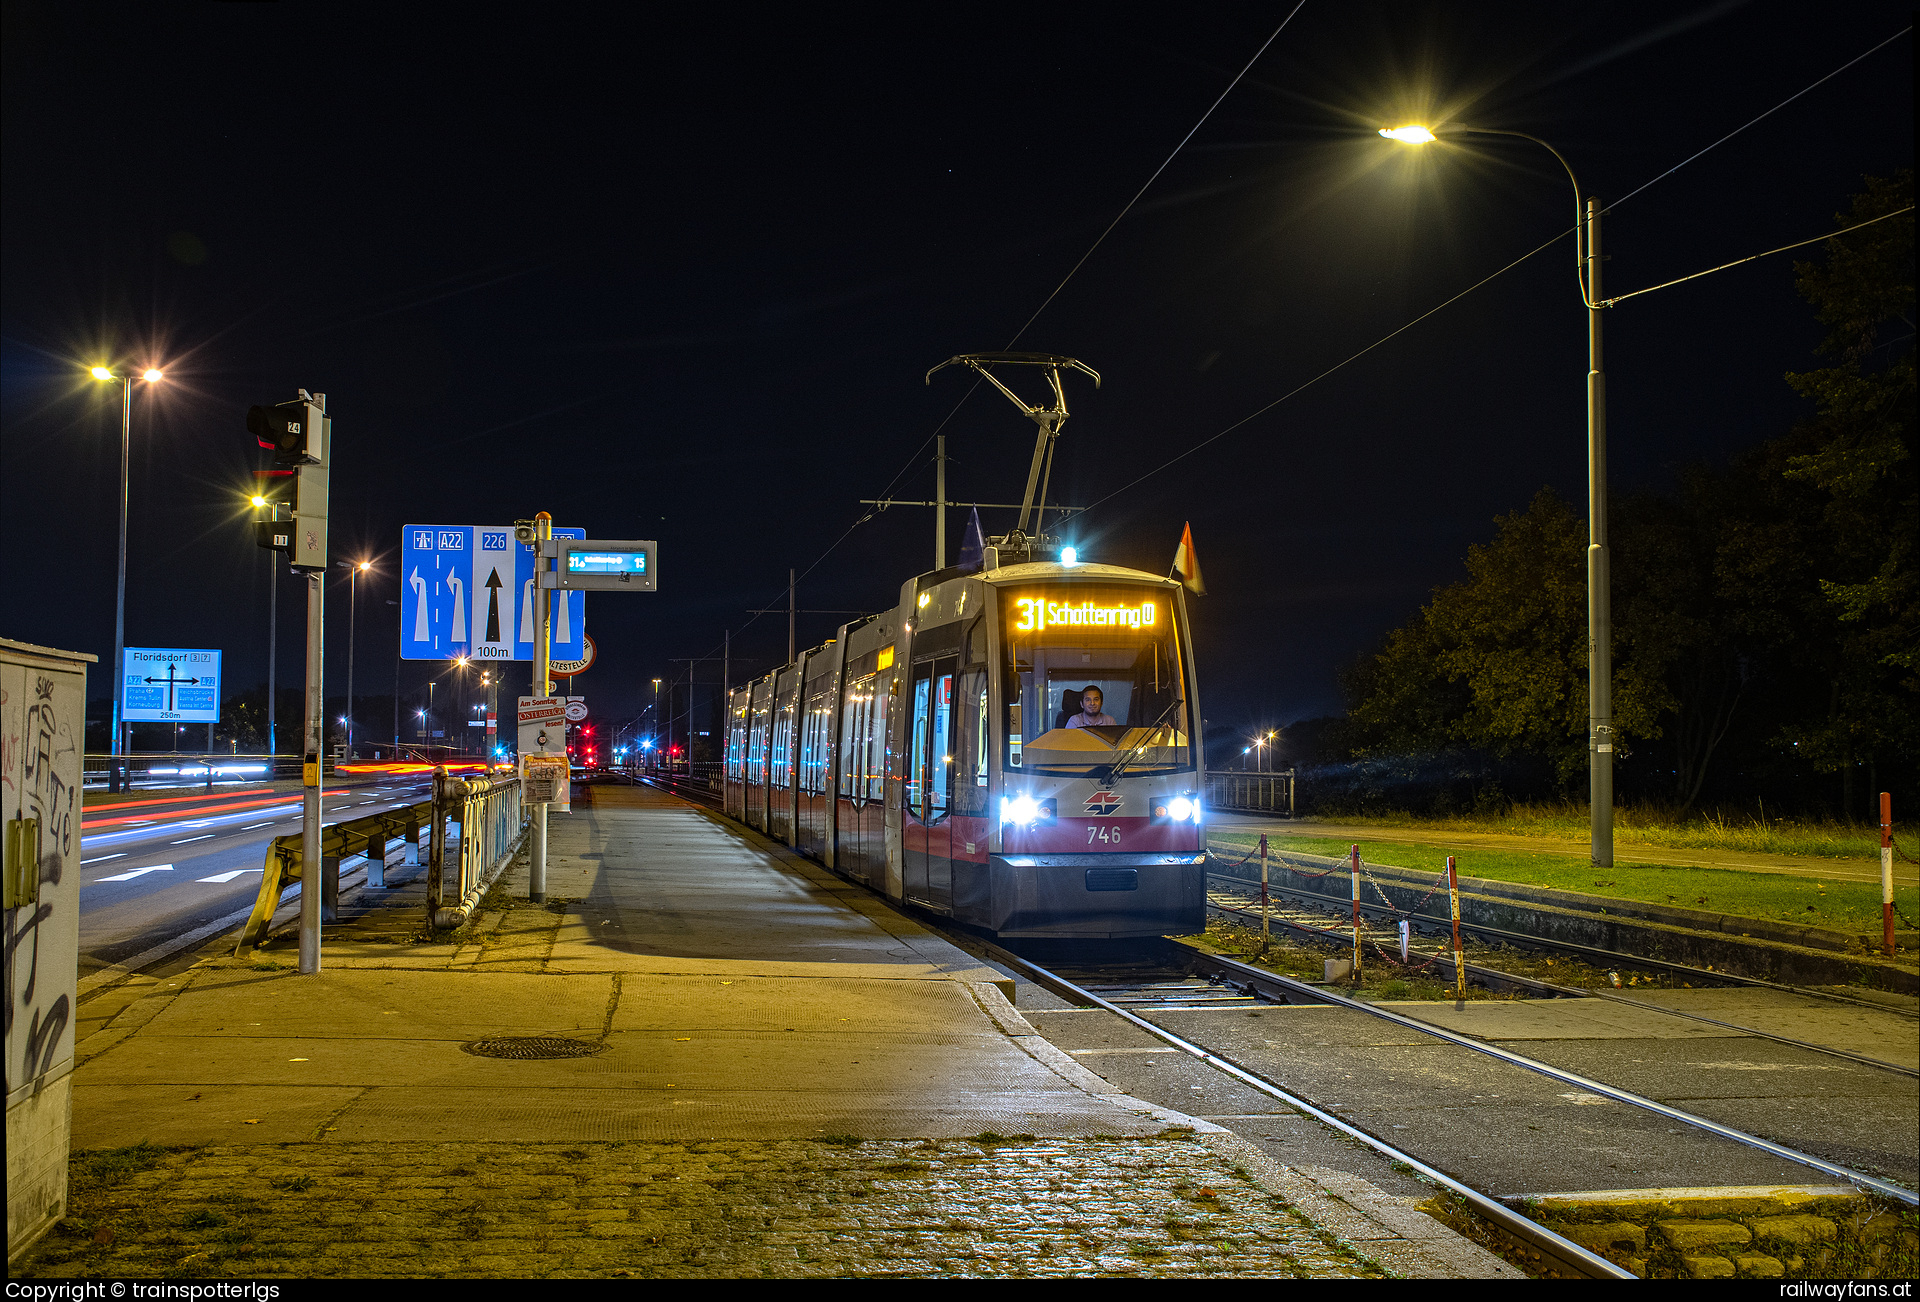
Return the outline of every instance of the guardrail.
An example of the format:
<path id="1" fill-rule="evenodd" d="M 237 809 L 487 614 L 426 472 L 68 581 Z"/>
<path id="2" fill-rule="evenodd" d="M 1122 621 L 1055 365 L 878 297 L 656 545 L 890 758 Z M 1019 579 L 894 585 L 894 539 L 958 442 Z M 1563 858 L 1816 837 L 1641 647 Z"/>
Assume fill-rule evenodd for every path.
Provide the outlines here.
<path id="1" fill-rule="evenodd" d="M 457 779 L 438 768 L 431 800 L 322 827 L 320 876 L 323 921 L 336 921 L 340 859 L 356 854 L 367 856 L 369 886 L 383 887 L 389 841 L 398 835 L 406 842 L 404 862 L 417 865 L 422 831 L 428 832 L 427 909 L 429 921 L 436 928 L 459 926 L 518 848 L 525 831 L 520 779 Z M 303 834 L 295 833 L 273 838 L 265 852 L 263 879 L 252 911 L 235 947 L 236 958 L 266 939 L 284 887 L 305 877 Z M 446 856 L 451 843 L 458 856 L 449 874 Z"/>
<path id="2" fill-rule="evenodd" d="M 427 887 L 429 920 L 435 928 L 458 927 L 477 904 L 500 869 L 517 850 L 526 830 L 520 779 L 479 777 L 461 780 L 437 768 L 434 779 L 433 824 Z M 460 823 L 457 860 L 452 875 L 447 874 L 445 825 L 449 819 Z"/>
<path id="3" fill-rule="evenodd" d="M 1268 812 L 1293 817 L 1295 813 L 1295 775 L 1293 770 L 1262 774 L 1211 773 L 1207 775 L 1207 808 L 1250 812 Z"/>

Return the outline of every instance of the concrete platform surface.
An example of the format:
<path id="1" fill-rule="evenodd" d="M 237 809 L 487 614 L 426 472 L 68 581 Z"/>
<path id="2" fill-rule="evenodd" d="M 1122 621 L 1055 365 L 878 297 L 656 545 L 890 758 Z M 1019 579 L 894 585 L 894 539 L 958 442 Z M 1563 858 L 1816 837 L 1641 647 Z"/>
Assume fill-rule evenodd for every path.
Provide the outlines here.
<path id="1" fill-rule="evenodd" d="M 129 1001 L 82 1043 L 74 1087 L 76 1161 L 75 1212 L 87 1242 L 55 1234 L 25 1273 L 452 1275 L 1021 1274 L 1515 1276 L 1513 1268 L 1377 1188 L 1330 1193 L 1322 1176 L 1281 1167 L 1219 1126 L 1126 1094 L 1041 1036 L 1009 1002 L 1012 982 L 864 891 L 718 817 L 648 789 L 595 788 L 571 816 L 554 816 L 546 907 L 526 903 L 524 863 L 509 871 L 469 930 L 451 937 L 408 934 L 389 909 L 331 928 L 320 975 L 299 976 L 284 941 L 237 960 L 213 955 Z M 572 1040 L 578 1057 L 482 1057 L 475 1042 L 509 1037 Z M 307 1194 L 334 1190 L 324 1241 L 263 1231 L 266 1222 L 311 1224 Z M 262 1212 L 260 1232 L 216 1234 L 223 1188 L 227 1206 Z"/>

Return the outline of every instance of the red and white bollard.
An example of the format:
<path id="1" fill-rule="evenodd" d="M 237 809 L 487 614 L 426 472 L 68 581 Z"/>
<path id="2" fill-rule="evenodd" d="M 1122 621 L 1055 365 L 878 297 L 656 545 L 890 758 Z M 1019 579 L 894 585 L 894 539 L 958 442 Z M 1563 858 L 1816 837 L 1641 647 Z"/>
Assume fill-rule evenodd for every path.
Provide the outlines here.
<path id="1" fill-rule="evenodd" d="M 1883 902 L 1883 937 L 1885 953 L 1890 959 L 1895 953 L 1895 925 L 1893 900 L 1891 814 L 1890 793 L 1882 792 L 1880 796 L 1880 822 L 1882 835 L 1881 852 L 1881 879 Z"/>
<path id="2" fill-rule="evenodd" d="M 1460 909 L 1455 858 L 1449 855 L 1446 860 L 1452 925 L 1452 948 L 1456 975 L 1457 1003 L 1463 1007 L 1466 985 L 1466 966 L 1464 962 L 1460 931 Z"/>

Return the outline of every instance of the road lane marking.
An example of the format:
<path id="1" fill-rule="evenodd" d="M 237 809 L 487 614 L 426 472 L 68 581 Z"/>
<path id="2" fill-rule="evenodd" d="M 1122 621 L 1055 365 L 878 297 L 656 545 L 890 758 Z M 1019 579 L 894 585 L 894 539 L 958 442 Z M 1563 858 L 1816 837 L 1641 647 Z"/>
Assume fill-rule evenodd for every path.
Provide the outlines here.
<path id="1" fill-rule="evenodd" d="M 176 845 L 184 844 L 204 839 L 211 839 L 215 834 L 208 833 L 194 837 L 172 842 L 171 844 Z"/>
<path id="2" fill-rule="evenodd" d="M 126 856 L 127 852 L 116 852 L 116 853 L 100 856 L 90 859 L 82 859 L 82 866 L 84 866 Z"/>
<path id="3" fill-rule="evenodd" d="M 95 883 L 127 881 L 151 872 L 172 870 L 174 865 L 168 864 L 134 868 L 122 874 L 97 879 Z"/>
<path id="4" fill-rule="evenodd" d="M 245 868 L 201 878 L 196 880 L 203 883 L 224 883 L 229 882 L 246 873 L 263 873 L 265 868 Z"/>
<path id="5" fill-rule="evenodd" d="M 244 826 L 237 830 L 253 830 L 259 828 L 273 825 L 277 820 L 267 820 L 269 821 Z"/>

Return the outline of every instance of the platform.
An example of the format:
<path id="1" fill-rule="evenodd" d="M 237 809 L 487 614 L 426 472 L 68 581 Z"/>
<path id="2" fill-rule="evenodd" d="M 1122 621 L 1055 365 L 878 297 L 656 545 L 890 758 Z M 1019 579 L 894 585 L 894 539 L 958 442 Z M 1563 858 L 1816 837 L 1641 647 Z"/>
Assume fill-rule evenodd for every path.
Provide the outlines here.
<path id="1" fill-rule="evenodd" d="M 739 1217 L 761 1195 L 787 1206 L 816 1169 L 878 1198 L 877 1179 L 902 1196 L 885 1223 L 805 1221 L 829 1273 L 1380 1274 L 1379 1259 L 1401 1273 L 1511 1275 L 1511 1269 L 1442 1228 L 1348 1233 L 1349 1246 L 1331 1247 L 1285 1210 L 1327 1200 L 1310 1178 L 1278 1168 L 1222 1128 L 1123 1094 L 1036 1033 L 1009 1001 L 1009 981 L 878 898 L 719 816 L 648 788 L 584 788 L 572 814 L 552 816 L 546 907 L 527 904 L 524 860 L 509 870 L 471 929 L 450 939 L 411 934 L 391 909 L 330 929 L 321 975 L 299 977 L 285 942 L 240 960 L 211 957 L 132 1002 L 85 1041 L 75 1079 L 74 1148 L 99 1151 L 149 1143 L 174 1150 L 131 1179 L 152 1198 L 121 1202 L 135 1252 L 142 1208 L 207 1197 L 223 1183 L 259 1200 L 306 1201 L 301 1173 L 379 1212 L 331 1222 L 348 1243 L 385 1243 L 327 1274 L 728 1273 L 820 1273 Z M 581 1042 L 585 1056 L 521 1061 L 474 1055 L 475 1041 L 540 1036 Z M 725 1181 L 713 1222 L 669 1212 L 651 1184 Z M 468 1250 L 406 1227 L 442 1219 L 458 1195 L 491 1246 Z M 53 1236 L 43 1273 L 114 1274 L 113 1263 Z M 886 1243 L 917 1218 L 945 1236 L 940 1254 L 892 1256 Z M 263 1262 L 213 1246 L 205 1260 L 225 1274 L 260 1274 Z M 1172 1245 L 1170 1207 L 1215 1228 Z M 976 1261 L 999 1225 L 1027 1247 Z M 1264 1247 L 1241 1258 L 1208 1247 L 1224 1236 Z M 594 1249 L 554 1260 L 538 1242 Z M 701 1258 L 701 1243 L 729 1245 L 721 1257 Z M 314 1273 L 313 1261 L 267 1272 Z"/>

